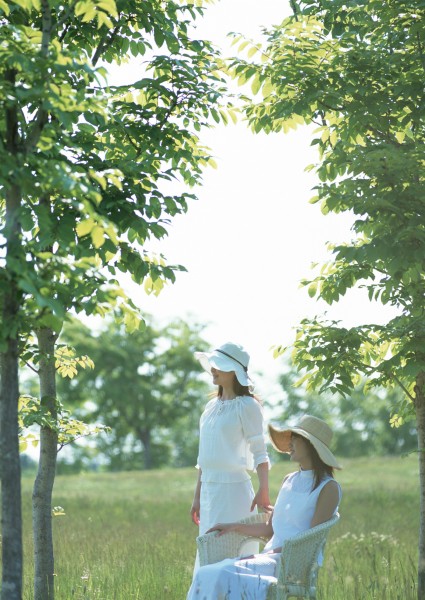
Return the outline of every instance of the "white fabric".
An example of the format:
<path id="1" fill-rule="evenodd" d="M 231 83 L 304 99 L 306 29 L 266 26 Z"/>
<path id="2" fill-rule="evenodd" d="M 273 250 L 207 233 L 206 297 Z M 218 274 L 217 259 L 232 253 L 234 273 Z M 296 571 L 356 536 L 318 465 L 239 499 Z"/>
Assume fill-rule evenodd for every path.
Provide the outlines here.
<path id="1" fill-rule="evenodd" d="M 250 509 L 255 493 L 250 479 L 245 481 L 232 483 L 207 482 L 202 483 L 200 501 L 201 508 L 200 513 L 199 535 L 203 535 L 207 531 L 214 525 L 218 523 L 233 522 L 238 521 L 258 512 L 256 508 L 251 513 Z M 258 553 L 259 549 L 259 542 L 247 542 L 244 546 L 244 554 L 248 555 Z M 198 553 L 197 551 L 193 573 L 194 577 L 200 566 Z"/>
<path id="2" fill-rule="evenodd" d="M 250 515 L 251 504 L 254 497 L 254 490 L 250 479 L 245 481 L 233 483 L 206 482 L 201 485 L 201 503 L 199 535 L 202 535 L 214 525 L 218 523 L 231 522 L 237 521 Z"/>
<path id="3" fill-rule="evenodd" d="M 255 494 L 248 471 L 252 470 L 265 461 L 270 465 L 263 431 L 264 423 L 261 405 L 252 397 L 244 396 L 222 401 L 216 397 L 208 402 L 200 419 L 200 441 L 197 467 L 202 469 L 201 483 L 199 535 L 203 535 L 206 531 L 219 522 L 232 522 L 248 517 L 251 513 L 250 508 Z M 246 546 L 246 555 L 258 552 L 259 547 L 258 542 L 248 542 Z M 198 555 L 195 562 L 194 574 L 199 567 Z"/>
<path id="4" fill-rule="evenodd" d="M 265 555 L 260 554 L 254 559 L 242 560 L 228 559 L 212 564 L 201 567 L 196 576 L 188 593 L 187 600 L 266 600 L 269 584 L 276 581 L 275 572 L 277 562 L 280 558 L 280 554 Z"/>
<path id="5" fill-rule="evenodd" d="M 270 464 L 267 452 L 263 427 L 264 425 L 262 407 L 252 396 L 242 396 L 231 400 L 222 401 L 218 398 L 212 399 L 206 406 L 200 420 L 200 439 L 197 466 L 202 469 L 202 482 L 218 482 L 225 483 L 246 481 L 250 478 L 246 470 L 254 470 L 258 465 L 266 462 Z"/>
<path id="6" fill-rule="evenodd" d="M 260 555 L 253 559 L 243 560 L 227 559 L 218 563 L 204 566 L 197 571 L 188 594 L 187 600 L 249 600 L 265 600 L 270 583 L 276 581 L 275 570 L 277 562 L 280 558 L 280 553 Z M 283 541 L 309 528 L 320 492 L 332 478 L 326 477 L 316 489 L 311 491 L 313 484 L 313 471 L 299 471 L 289 475 L 285 480 L 279 493 L 273 514 L 273 535 L 263 552 L 281 546 Z"/>
<path id="7" fill-rule="evenodd" d="M 273 527 L 273 536 L 264 548 L 264 551 L 281 547 L 284 541 L 309 528 L 315 511 L 318 498 L 323 488 L 330 480 L 335 481 L 327 475 L 315 489 L 311 491 L 313 484 L 313 471 L 300 471 L 288 475 L 284 482 L 280 491 L 274 508 L 272 521 Z"/>
<path id="8" fill-rule="evenodd" d="M 246 481 L 231 483 L 206 482 L 201 485 L 201 507 L 200 516 L 199 535 L 202 535 L 215 524 L 238 521 L 258 512 L 256 508 L 251 512 L 251 506 L 255 493 L 250 479 Z M 259 552 L 259 542 L 252 541 L 245 544 L 243 552 L 247 555 Z M 199 565 L 197 560 L 195 570 Z"/>

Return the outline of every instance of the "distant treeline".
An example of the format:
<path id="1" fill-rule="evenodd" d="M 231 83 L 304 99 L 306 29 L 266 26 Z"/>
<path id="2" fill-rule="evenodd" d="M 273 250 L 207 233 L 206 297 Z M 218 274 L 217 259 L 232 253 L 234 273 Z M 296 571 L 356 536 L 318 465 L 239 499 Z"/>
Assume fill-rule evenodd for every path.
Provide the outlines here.
<path id="1" fill-rule="evenodd" d="M 77 355 L 87 355 L 94 361 L 94 369 L 81 369 L 73 379 L 58 377 L 58 393 L 61 401 L 73 416 L 89 424 L 98 423 L 110 428 L 109 432 L 88 437 L 61 450 L 58 459 L 58 473 L 69 473 L 94 470 L 119 471 L 196 465 L 199 417 L 212 389 L 202 375 L 200 366 L 193 356 L 195 350 L 205 349 L 209 346 L 202 336 L 202 325 L 176 320 L 159 329 L 150 318 L 144 330 L 129 335 L 122 326 L 110 321 L 98 332 L 76 320 L 66 326 L 61 339 L 63 343 L 75 348 Z M 319 416 L 332 423 L 335 433 L 333 446 L 337 455 L 343 457 L 402 454 L 416 449 L 416 433 L 414 422 L 406 422 L 395 428 L 391 413 L 399 400 L 397 391 L 372 390 L 367 393 L 360 384 L 349 398 L 309 392 L 294 385 L 301 376 L 289 365 L 282 362 L 282 374 L 279 378 L 282 394 L 280 399 L 272 405 L 264 398 L 266 413 L 276 416 L 272 421 L 285 423 L 305 413 Z M 32 468 L 33 460 L 23 454 L 23 469 Z M 30 377 L 25 383 L 28 393 L 37 389 Z M 287 459 L 270 449 L 273 462 Z"/>

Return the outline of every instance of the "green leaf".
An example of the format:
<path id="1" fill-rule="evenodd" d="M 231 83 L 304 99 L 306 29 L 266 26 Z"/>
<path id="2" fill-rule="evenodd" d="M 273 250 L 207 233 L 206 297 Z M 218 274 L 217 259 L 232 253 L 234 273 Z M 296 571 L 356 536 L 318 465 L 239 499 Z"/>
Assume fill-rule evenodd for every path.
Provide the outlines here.
<path id="1" fill-rule="evenodd" d="M 310 297 L 315 297 L 317 293 L 318 285 L 317 287 L 317 282 L 313 282 L 313 283 L 309 285 L 308 289 L 308 293 Z"/>
<path id="2" fill-rule="evenodd" d="M 79 237 L 83 237 L 91 232 L 96 225 L 95 221 L 93 219 L 89 218 L 77 224 L 76 230 L 77 234 Z"/>
<path id="3" fill-rule="evenodd" d="M 254 78 L 251 84 L 251 88 L 254 95 L 256 95 L 259 91 L 261 89 L 262 81 L 261 75 L 258 73 L 257 73 Z"/>
<path id="4" fill-rule="evenodd" d="M 90 232 L 93 243 L 95 248 L 100 248 L 105 242 L 105 233 L 104 228 L 98 225 L 96 225 Z"/>

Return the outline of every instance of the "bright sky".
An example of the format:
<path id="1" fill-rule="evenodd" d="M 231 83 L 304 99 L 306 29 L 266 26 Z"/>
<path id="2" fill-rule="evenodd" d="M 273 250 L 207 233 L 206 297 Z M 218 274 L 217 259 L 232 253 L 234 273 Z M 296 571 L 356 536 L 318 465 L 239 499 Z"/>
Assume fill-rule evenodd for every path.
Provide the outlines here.
<path id="1" fill-rule="evenodd" d="M 264 398 L 276 395 L 275 377 L 281 368 L 273 358 L 269 347 L 276 344 L 288 344 L 293 340 L 295 327 L 303 317 L 328 312 L 329 317 L 343 320 L 348 325 L 382 320 L 386 316 L 381 305 L 371 306 L 364 292 L 355 292 L 334 307 L 328 307 L 309 298 L 306 288 L 299 288 L 299 281 L 312 275 L 310 264 L 328 259 L 326 241 L 338 242 L 351 239 L 350 227 L 353 220 L 347 216 L 322 215 L 319 206 L 309 204 L 316 181 L 314 174 L 304 172 L 306 165 L 317 161 L 316 151 L 310 147 L 311 131 L 303 128 L 289 134 L 254 135 L 242 124 L 220 127 L 201 133 L 203 142 L 211 148 L 218 164 L 218 170 L 209 169 L 205 174 L 203 186 L 195 191 L 200 201 L 190 204 L 188 214 L 174 218 L 167 238 L 151 248 L 164 254 L 170 263 L 184 265 L 189 272 L 178 274 L 176 283 L 163 291 L 159 297 L 146 296 L 140 287 L 132 286 L 128 288 L 137 304 L 161 321 L 191 315 L 198 321 L 209 325 L 204 334 L 214 348 L 228 340 L 243 344 L 251 355 L 251 369 L 257 384 L 257 390 Z M 230 31 L 238 31 L 250 37 L 259 37 L 261 27 L 279 23 L 289 12 L 289 0 L 222 0 L 207 10 L 207 16 L 197 30 L 198 36 L 210 39 L 219 45 L 228 46 L 224 36 Z"/>

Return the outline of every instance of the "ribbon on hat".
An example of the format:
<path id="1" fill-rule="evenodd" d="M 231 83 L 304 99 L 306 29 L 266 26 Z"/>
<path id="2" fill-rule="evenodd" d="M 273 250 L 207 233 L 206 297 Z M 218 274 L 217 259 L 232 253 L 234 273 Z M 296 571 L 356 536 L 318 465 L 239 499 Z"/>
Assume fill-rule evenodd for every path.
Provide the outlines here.
<path id="1" fill-rule="evenodd" d="M 236 362 L 242 366 L 246 373 L 248 370 L 248 369 L 245 365 L 235 358 L 229 354 L 219 349 L 214 350 L 228 357 Z"/>

